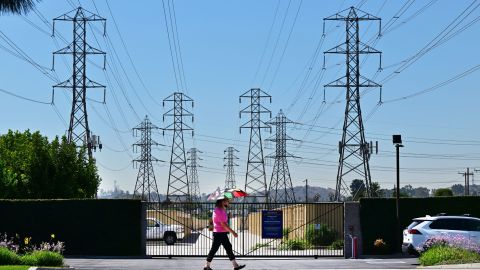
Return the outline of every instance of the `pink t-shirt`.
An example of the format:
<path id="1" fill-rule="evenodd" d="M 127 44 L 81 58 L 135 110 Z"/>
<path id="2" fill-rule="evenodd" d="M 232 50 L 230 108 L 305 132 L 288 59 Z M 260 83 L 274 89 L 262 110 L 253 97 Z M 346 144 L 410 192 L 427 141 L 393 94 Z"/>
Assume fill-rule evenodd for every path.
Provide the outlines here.
<path id="1" fill-rule="evenodd" d="M 228 222 L 228 218 L 226 210 L 222 208 L 216 207 L 213 212 L 213 214 L 212 218 L 214 227 L 213 232 L 227 232 L 229 231 L 225 230 L 221 224 L 221 222 L 225 222 L 226 223 Z"/>

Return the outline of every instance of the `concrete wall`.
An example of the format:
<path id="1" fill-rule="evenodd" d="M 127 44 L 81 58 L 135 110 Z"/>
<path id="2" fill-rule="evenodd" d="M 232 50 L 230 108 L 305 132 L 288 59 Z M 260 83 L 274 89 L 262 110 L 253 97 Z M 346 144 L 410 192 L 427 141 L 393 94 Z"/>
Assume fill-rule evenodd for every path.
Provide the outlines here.
<path id="1" fill-rule="evenodd" d="M 37 245 L 44 241 L 49 242 L 51 234 L 55 234 L 55 240 L 65 242 L 65 255 L 94 256 L 145 256 L 146 244 L 142 240 L 145 236 L 146 231 L 142 224 L 145 218 L 142 202 L 138 200 L 75 199 L 67 200 L 0 200 L 0 233 L 7 233 L 10 238 L 18 234 L 20 239 L 27 237 L 32 237 L 32 243 Z"/>
<path id="2" fill-rule="evenodd" d="M 353 237 L 357 237 L 357 256 L 361 256 L 363 254 L 362 245 L 362 239 L 360 217 L 360 204 L 357 202 L 345 202 L 344 207 L 344 230 L 345 234 L 344 241 L 344 258 L 351 258 L 353 254 L 352 253 L 352 241 L 350 235 Z"/>

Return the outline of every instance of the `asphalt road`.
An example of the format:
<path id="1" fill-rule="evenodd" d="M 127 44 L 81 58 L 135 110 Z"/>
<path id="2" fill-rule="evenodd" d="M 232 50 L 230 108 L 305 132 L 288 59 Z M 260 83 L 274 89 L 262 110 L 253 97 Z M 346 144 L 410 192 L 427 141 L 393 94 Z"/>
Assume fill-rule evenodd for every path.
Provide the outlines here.
<path id="1" fill-rule="evenodd" d="M 240 258 L 238 263 L 247 264 L 246 270 L 251 269 L 286 269 L 305 270 L 328 269 L 410 269 L 418 267 L 418 260 L 414 258 L 384 259 L 362 259 L 354 260 L 338 258 L 302 259 L 297 258 L 293 259 L 288 258 L 282 259 L 277 258 L 273 259 L 244 259 Z M 66 259 L 66 263 L 76 269 L 87 270 L 97 270 L 102 269 L 117 270 L 136 269 L 140 270 L 155 269 L 171 269 L 186 270 L 203 269 L 204 259 L 198 258 L 175 258 L 171 259 L 161 258 L 154 258 L 152 259 Z M 213 261 L 212 266 L 213 270 L 232 269 L 231 263 L 226 259 L 220 258 Z"/>

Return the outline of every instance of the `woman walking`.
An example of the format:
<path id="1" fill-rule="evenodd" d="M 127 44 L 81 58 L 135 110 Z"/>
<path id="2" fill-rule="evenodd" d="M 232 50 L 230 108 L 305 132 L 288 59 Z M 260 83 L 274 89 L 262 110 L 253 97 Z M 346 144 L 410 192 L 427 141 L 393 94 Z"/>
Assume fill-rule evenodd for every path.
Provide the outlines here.
<path id="1" fill-rule="evenodd" d="M 215 209 L 214 209 L 212 218 L 213 220 L 213 241 L 212 246 L 207 258 L 206 263 L 204 270 L 213 270 L 210 266 L 213 259 L 221 244 L 226 251 L 229 258 L 233 265 L 234 270 L 244 269 L 245 265 L 240 265 L 236 262 L 235 257 L 233 253 L 232 246 L 229 240 L 228 235 L 230 232 L 235 238 L 239 236 L 234 230 L 229 227 L 228 222 L 228 218 L 226 208 L 229 207 L 229 198 L 221 198 L 216 201 Z"/>

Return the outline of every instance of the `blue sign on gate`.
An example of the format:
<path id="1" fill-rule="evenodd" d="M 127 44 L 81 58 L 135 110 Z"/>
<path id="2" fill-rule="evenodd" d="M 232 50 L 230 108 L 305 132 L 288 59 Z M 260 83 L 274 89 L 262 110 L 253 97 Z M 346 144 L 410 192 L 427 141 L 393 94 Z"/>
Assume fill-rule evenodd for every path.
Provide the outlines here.
<path id="1" fill-rule="evenodd" d="M 279 239 L 283 238 L 282 232 L 283 226 L 283 214 L 281 210 L 262 210 L 262 238 L 265 239 L 269 239 L 267 238 L 274 239 Z"/>

